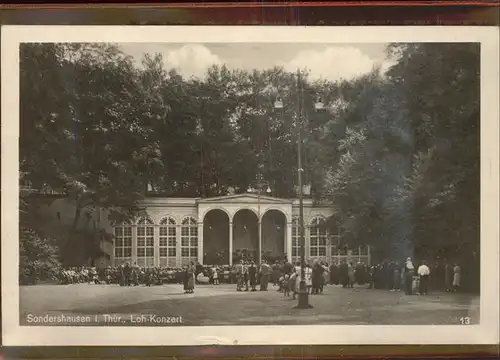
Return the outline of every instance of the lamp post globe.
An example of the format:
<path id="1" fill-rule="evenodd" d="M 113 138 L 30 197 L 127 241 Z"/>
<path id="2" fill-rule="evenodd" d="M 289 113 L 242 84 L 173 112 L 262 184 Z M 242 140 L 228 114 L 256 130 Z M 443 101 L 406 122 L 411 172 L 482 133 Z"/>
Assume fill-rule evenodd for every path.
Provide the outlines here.
<path id="1" fill-rule="evenodd" d="M 281 99 L 281 98 L 278 97 L 274 103 L 274 108 L 277 109 L 283 109 L 283 103 Z"/>
<path id="2" fill-rule="evenodd" d="M 321 98 L 319 97 L 318 96 L 316 103 L 314 105 L 316 111 L 320 111 L 324 109 L 324 104 Z"/>

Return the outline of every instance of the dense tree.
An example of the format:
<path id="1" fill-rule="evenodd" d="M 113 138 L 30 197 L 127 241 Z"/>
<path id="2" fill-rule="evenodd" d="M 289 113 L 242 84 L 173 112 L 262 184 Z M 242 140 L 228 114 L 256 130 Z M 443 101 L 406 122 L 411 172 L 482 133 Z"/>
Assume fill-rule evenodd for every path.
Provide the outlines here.
<path id="1" fill-rule="evenodd" d="M 29 284 L 35 284 L 40 281 L 53 280 L 57 274 L 57 270 L 60 266 L 57 242 L 55 239 L 47 238 L 43 238 L 32 229 L 21 227 L 19 243 L 20 248 L 19 269 L 19 282 L 24 285 Z"/>
<path id="2" fill-rule="evenodd" d="M 479 84 L 480 62 L 479 44 L 462 44 L 424 44 L 412 45 L 394 44 L 389 49 L 391 53 L 399 55 L 401 61 L 388 73 L 392 80 L 404 94 L 413 133 L 415 158 L 412 175 L 409 179 L 399 201 L 413 201 L 413 215 L 415 223 L 415 241 L 418 251 L 424 255 L 430 249 L 438 249 L 442 251 L 442 256 L 455 257 L 479 252 L 480 136 Z"/>
<path id="3" fill-rule="evenodd" d="M 341 226 L 343 233 L 343 240 L 351 246 L 366 245 L 373 245 L 390 253 L 390 245 L 401 241 L 407 235 L 402 233 L 407 225 L 399 222 L 400 231 L 396 233 L 394 228 L 387 228 L 387 219 L 389 208 L 389 201 L 395 188 L 403 183 L 404 177 L 411 166 L 409 148 L 408 127 L 403 111 L 399 106 L 401 97 L 386 79 L 381 78 L 377 70 L 359 79 L 351 85 L 346 105 L 338 120 L 346 125 L 343 135 L 339 140 L 337 150 L 340 155 L 338 163 L 331 163 L 326 179 L 325 193 L 335 206 L 336 214 L 334 218 Z M 409 250 L 400 248 L 401 253 Z M 339 124 L 331 124 L 337 128 Z"/>
<path id="4" fill-rule="evenodd" d="M 332 200 L 337 211 L 334 220 L 345 231 L 343 239 L 353 244 L 368 243 L 382 250 L 385 255 L 398 258 L 414 254 L 419 258 L 439 256 L 453 258 L 461 257 L 462 261 L 472 261 L 468 255 L 479 253 L 479 47 L 473 44 L 393 44 L 387 49 L 396 63 L 384 78 L 373 74 L 350 83 L 347 108 L 342 118 L 347 128 L 338 150 L 341 154 L 338 164 L 330 163 L 327 177 L 325 196 Z"/>
<path id="5" fill-rule="evenodd" d="M 20 158 L 23 180 L 38 188 L 64 189 L 75 204 L 74 225 L 66 237 L 87 245 L 86 254 L 95 254 L 95 235 L 83 234 L 81 240 L 75 240 L 82 209 L 88 206 L 110 210 L 112 219 L 118 220 L 138 214 L 137 202 L 147 190 L 166 196 L 206 197 L 246 191 L 260 172 L 271 185 L 275 197 L 294 197 L 297 174 L 297 136 L 300 126 L 303 131 L 305 183 L 311 185 L 314 200 L 331 202 L 336 211 L 330 222 L 348 245 L 373 245 L 388 256 L 402 257 L 415 252 L 420 256 L 433 256 L 432 251 L 448 251 L 458 247 L 462 253 L 478 252 L 479 204 L 479 47 L 472 44 L 391 44 L 387 54 L 395 63 L 385 76 L 378 68 L 366 75 L 347 81 L 312 81 L 304 71 L 299 82 L 297 76 L 280 68 L 246 71 L 214 66 L 208 70 L 205 78 L 184 78 L 174 70 L 165 68 L 161 54 L 144 56 L 142 67 L 138 67 L 114 45 L 92 44 L 24 44 L 21 49 L 21 125 Z M 325 105 L 325 111 L 315 111 L 314 104 L 320 97 Z M 284 103 L 283 110 L 275 109 L 273 105 L 278 97 Z"/>
<path id="6" fill-rule="evenodd" d="M 23 180 L 38 189 L 45 187 L 63 190 L 74 203 L 75 210 L 73 223 L 64 237 L 66 241 L 61 250 L 62 257 L 69 262 L 77 244 L 85 244 L 83 254 L 99 254 L 94 237 L 100 235 L 81 230 L 82 210 L 89 207 L 96 209 L 104 208 L 110 211 L 112 219 L 119 220 L 137 213 L 136 202 L 144 193 L 151 169 L 160 162 L 158 145 L 152 138 L 151 118 L 155 117 L 152 106 L 142 94 L 146 93 L 130 60 L 112 46 L 88 44 L 79 45 L 25 44 L 21 49 L 21 135 L 20 158 Z"/>

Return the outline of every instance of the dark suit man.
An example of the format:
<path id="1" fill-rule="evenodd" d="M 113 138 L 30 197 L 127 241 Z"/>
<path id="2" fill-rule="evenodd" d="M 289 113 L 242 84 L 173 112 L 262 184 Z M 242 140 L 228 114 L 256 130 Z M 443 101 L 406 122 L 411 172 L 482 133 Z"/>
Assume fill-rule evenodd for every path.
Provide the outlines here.
<path id="1" fill-rule="evenodd" d="M 252 260 L 250 267 L 248 268 L 248 272 L 250 284 L 252 290 L 250 291 L 256 291 L 256 286 L 257 280 L 256 282 L 257 269 L 254 262 Z"/>

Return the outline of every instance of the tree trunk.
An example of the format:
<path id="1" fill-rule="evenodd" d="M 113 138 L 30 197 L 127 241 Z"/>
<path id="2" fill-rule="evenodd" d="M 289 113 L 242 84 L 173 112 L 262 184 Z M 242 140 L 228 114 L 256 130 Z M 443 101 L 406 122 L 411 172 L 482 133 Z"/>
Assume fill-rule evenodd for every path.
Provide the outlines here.
<path id="1" fill-rule="evenodd" d="M 82 209 L 81 205 L 77 203 L 77 204 L 74 217 L 73 220 L 72 229 L 71 227 L 71 232 L 76 232 L 80 218 Z"/>
<path id="2" fill-rule="evenodd" d="M 82 209 L 81 205 L 77 201 L 76 208 L 73 220 L 72 225 L 69 230 L 67 239 L 64 247 L 64 251 L 62 251 L 62 261 L 66 266 L 73 265 L 74 261 L 74 255 L 75 251 L 79 251 L 74 249 L 74 240 L 76 233 L 78 229 L 78 225 L 81 214 Z"/>

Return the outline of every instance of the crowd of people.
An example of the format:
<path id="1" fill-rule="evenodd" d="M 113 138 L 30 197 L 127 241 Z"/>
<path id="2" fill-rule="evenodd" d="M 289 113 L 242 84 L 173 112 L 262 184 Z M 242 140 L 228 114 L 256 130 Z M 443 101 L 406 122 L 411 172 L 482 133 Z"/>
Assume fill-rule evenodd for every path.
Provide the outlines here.
<path id="1" fill-rule="evenodd" d="M 286 261 L 281 262 L 277 261 L 271 265 L 264 261 L 258 266 L 252 261 L 242 261 L 234 266 L 234 272 L 236 279 L 236 291 L 257 291 L 257 286 L 259 286 L 259 291 L 268 291 L 269 283 L 278 288 L 278 291 L 283 292 L 287 296 L 291 294 L 295 297 L 299 290 L 301 279 L 301 274 L 300 261 L 294 265 Z M 304 270 L 305 288 L 310 294 L 318 294 L 323 291 L 324 286 L 328 281 L 327 272 L 328 274 L 328 268 L 326 264 L 321 262 L 314 262 L 314 265 L 307 264 Z"/>
<path id="2" fill-rule="evenodd" d="M 437 291 L 459 291 L 461 284 L 461 267 L 456 263 L 437 263 L 430 266 L 426 261 L 422 261 L 416 267 L 410 257 L 402 265 L 394 261 L 385 261 L 371 266 L 347 260 L 329 265 L 324 262 L 316 261 L 306 264 L 304 270 L 304 279 L 305 289 L 310 295 L 322 294 L 325 285 L 340 285 L 344 288 L 353 288 L 355 284 L 360 285 L 366 285 L 372 289 L 386 289 L 392 291 L 404 290 L 407 295 L 419 294 L 428 295 L 430 288 Z M 236 265 L 234 270 L 237 280 L 236 291 L 256 291 L 256 285 L 260 285 L 259 291 L 267 291 L 269 281 L 278 286 L 278 291 L 284 292 L 286 296 L 291 293 L 295 297 L 300 290 L 300 283 L 302 279 L 302 271 L 300 261 L 293 265 L 287 261 L 279 262 L 269 266 L 264 260 L 259 267 L 253 261 L 247 262 L 242 261 Z"/>
<path id="3" fill-rule="evenodd" d="M 367 266 L 361 263 L 354 264 L 351 262 L 346 261 L 339 264 L 334 264 L 330 269 L 330 283 L 335 284 L 340 284 L 345 288 L 353 287 L 354 284 L 362 285 L 367 284 L 369 288 L 376 289 L 386 289 L 392 291 L 399 291 L 404 290 L 406 294 L 411 295 L 416 293 L 419 294 L 427 295 L 430 289 L 438 291 L 458 291 L 461 286 L 461 268 L 457 263 L 443 262 L 437 262 L 431 265 L 422 260 L 418 266 L 414 265 L 412 258 L 407 258 L 403 264 L 395 261 L 384 261 L 371 266 Z"/>
<path id="4" fill-rule="evenodd" d="M 251 260 L 243 260 L 232 266 L 201 265 L 193 262 L 183 267 L 158 267 L 146 268 L 128 264 L 100 269 L 93 267 L 75 267 L 61 270 L 57 280 L 61 284 L 90 283 L 99 284 L 118 284 L 122 286 L 149 286 L 166 284 L 183 284 L 185 293 L 193 293 L 195 284 L 206 284 L 218 285 L 222 283 L 235 284 L 237 291 L 258 291 L 268 291 L 269 282 L 280 291 L 295 297 L 299 291 L 302 273 L 300 261 L 295 264 L 285 261 L 270 264 L 263 260 L 260 265 Z M 422 260 L 417 267 L 410 258 L 401 264 L 395 261 L 385 261 L 369 266 L 363 263 L 346 260 L 329 265 L 325 262 L 317 261 L 306 264 L 304 270 L 305 289 L 312 295 L 321 294 L 327 284 L 351 288 L 356 284 L 373 289 L 384 289 L 392 291 L 405 291 L 407 295 L 416 294 L 428 295 L 430 289 L 437 291 L 459 291 L 461 284 L 461 268 L 457 263 L 442 262 L 431 265 Z"/>
<path id="5" fill-rule="evenodd" d="M 90 267 L 71 267 L 64 269 L 60 269 L 57 276 L 57 280 L 59 284 L 72 284 L 83 283 L 106 284 L 118 284 L 123 286 L 146 285 L 177 284 L 183 284 L 186 270 L 190 266 L 194 266 L 195 282 L 205 282 L 210 284 L 231 283 L 236 283 L 236 277 L 230 266 L 210 265 L 201 265 L 192 263 L 188 266 L 180 267 L 140 267 L 136 265 L 124 264 L 120 266 L 102 268 Z"/>
<path id="6" fill-rule="evenodd" d="M 128 264 L 121 266 L 113 267 L 109 266 L 105 268 L 87 267 L 74 267 L 66 269 L 61 269 L 58 276 L 58 283 L 63 284 L 90 283 L 99 284 L 118 284 L 122 286 L 137 286 L 142 284 L 148 286 L 155 285 L 159 285 L 167 283 L 182 283 L 184 276 L 184 269 L 177 267 L 160 267 L 146 268 L 135 265 L 131 266 Z"/>

